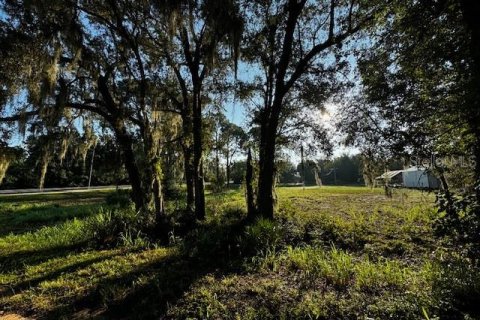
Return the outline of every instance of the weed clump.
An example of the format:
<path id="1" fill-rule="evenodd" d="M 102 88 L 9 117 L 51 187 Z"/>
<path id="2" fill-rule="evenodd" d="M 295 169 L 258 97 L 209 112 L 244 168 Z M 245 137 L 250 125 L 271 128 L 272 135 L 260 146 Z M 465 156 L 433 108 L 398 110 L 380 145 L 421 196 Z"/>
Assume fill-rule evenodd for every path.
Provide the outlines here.
<path id="1" fill-rule="evenodd" d="M 269 252 L 274 252 L 285 245 L 284 237 L 285 233 L 281 224 L 276 221 L 262 218 L 256 220 L 253 224 L 247 226 L 243 235 L 239 239 L 239 244 L 242 248 L 245 254 L 265 256 L 264 255 Z"/>
<path id="2" fill-rule="evenodd" d="M 121 245 L 133 247 L 148 247 L 150 242 L 146 239 L 146 235 L 142 231 L 142 218 L 133 208 L 118 208 L 110 209 L 100 208 L 99 212 L 95 215 L 86 219 L 83 226 L 83 232 L 88 237 L 90 245 L 98 247 L 113 247 L 117 245 Z"/>
<path id="3" fill-rule="evenodd" d="M 108 206 L 116 206 L 121 208 L 125 208 L 131 206 L 132 203 L 131 198 L 131 194 L 130 190 L 125 190 L 119 189 L 114 192 L 107 195 L 105 201 Z"/>

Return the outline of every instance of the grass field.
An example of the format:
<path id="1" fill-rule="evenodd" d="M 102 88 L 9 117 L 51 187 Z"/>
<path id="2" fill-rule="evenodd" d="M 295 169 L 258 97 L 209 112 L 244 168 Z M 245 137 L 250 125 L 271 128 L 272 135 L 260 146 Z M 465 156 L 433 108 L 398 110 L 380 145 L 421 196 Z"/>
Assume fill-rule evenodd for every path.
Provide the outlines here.
<path id="1" fill-rule="evenodd" d="M 138 234 L 123 232 L 119 238 L 111 239 L 117 222 L 133 220 L 125 212 L 107 205 L 105 199 L 111 192 L 98 191 L 77 193 L 21 196 L 0 196 L 0 310 L 40 319 L 129 318 L 204 319 L 368 319 L 474 319 L 480 316 L 476 308 L 480 295 L 480 277 L 458 258 L 446 242 L 441 242 L 433 237 L 432 222 L 435 217 L 434 195 L 417 191 L 395 191 L 392 199 L 383 196 L 382 191 L 356 187 L 291 188 L 278 189 L 278 218 L 274 221 L 260 220 L 246 227 L 242 222 L 244 211 L 243 194 L 239 191 L 207 195 L 208 220 L 188 234 L 182 234 L 180 227 L 170 234 L 170 245 L 162 246 Z M 171 210 L 180 204 L 172 200 L 168 205 Z"/>

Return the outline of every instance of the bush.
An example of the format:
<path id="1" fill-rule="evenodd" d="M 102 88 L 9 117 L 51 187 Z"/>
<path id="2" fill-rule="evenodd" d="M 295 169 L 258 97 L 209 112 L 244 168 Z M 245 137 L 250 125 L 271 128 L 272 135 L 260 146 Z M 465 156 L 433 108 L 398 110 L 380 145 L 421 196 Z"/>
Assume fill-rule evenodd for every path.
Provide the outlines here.
<path id="1" fill-rule="evenodd" d="M 218 257 L 222 257 L 225 263 L 239 262 L 246 258 L 258 255 L 264 256 L 281 248 L 284 244 L 284 231 L 282 227 L 278 222 L 266 219 L 258 219 L 253 224 L 245 226 L 246 221 L 242 219 L 245 215 L 244 210 L 234 209 L 224 211 L 226 212 L 223 218 L 214 219 L 207 223 L 198 225 L 196 228 L 186 235 L 182 243 L 185 254 L 207 261 L 214 259 L 218 262 Z"/>
<path id="2" fill-rule="evenodd" d="M 131 237 L 132 234 L 139 235 L 142 226 L 140 218 L 134 209 L 127 208 L 105 209 L 101 208 L 98 214 L 85 220 L 84 229 L 84 233 L 87 234 L 93 243 L 100 246 L 110 246 L 119 244 L 122 236 L 128 235 Z"/>
<path id="3" fill-rule="evenodd" d="M 225 190 L 226 184 L 225 177 L 224 179 L 223 175 L 220 175 L 219 179 L 217 181 L 216 177 L 212 179 L 210 184 L 208 185 L 207 186 L 207 190 L 208 189 L 215 193 L 219 193 Z"/>
<path id="4" fill-rule="evenodd" d="M 280 224 L 274 221 L 268 219 L 260 218 L 253 224 L 246 227 L 244 235 L 240 241 L 240 245 L 243 249 L 243 252 L 248 254 L 265 255 L 269 252 L 274 252 L 284 245 L 284 231 Z"/>
<path id="5" fill-rule="evenodd" d="M 231 221 L 229 222 L 216 220 L 208 223 L 199 225 L 189 233 L 187 234 L 182 243 L 183 252 L 188 256 L 197 258 L 210 263 L 213 261 L 216 263 L 227 262 L 235 258 L 238 258 L 240 253 L 239 250 L 238 240 L 242 230 L 244 229 L 241 221 Z M 223 261 L 218 260 L 221 257 Z"/>
<path id="6" fill-rule="evenodd" d="M 480 256 L 480 204 L 475 194 L 468 193 L 457 195 L 446 192 L 438 194 L 436 199 L 439 215 L 435 221 L 434 228 L 436 235 L 442 237 L 446 237 L 451 240 L 454 245 L 476 264 L 478 265 Z M 478 184 L 476 188 L 480 188 Z"/>
<path id="7" fill-rule="evenodd" d="M 137 231 L 135 234 L 133 230 L 127 229 L 126 231 L 121 233 L 120 236 L 120 242 L 122 246 L 133 249 L 144 249 L 152 247 L 155 247 L 145 235 L 141 231 Z"/>
<path id="8" fill-rule="evenodd" d="M 480 319 L 480 312 L 478 307 L 480 304 L 480 274 L 477 267 L 471 264 L 469 260 L 459 256 L 449 256 L 442 262 L 433 279 L 433 294 L 438 301 L 438 307 L 442 314 L 444 319 Z"/>

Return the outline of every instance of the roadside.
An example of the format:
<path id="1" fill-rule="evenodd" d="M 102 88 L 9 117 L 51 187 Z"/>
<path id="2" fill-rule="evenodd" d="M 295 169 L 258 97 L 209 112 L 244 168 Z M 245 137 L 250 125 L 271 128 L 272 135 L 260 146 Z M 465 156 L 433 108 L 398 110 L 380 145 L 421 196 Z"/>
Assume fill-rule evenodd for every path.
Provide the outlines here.
<path id="1" fill-rule="evenodd" d="M 79 192 L 93 190 L 112 190 L 117 188 L 120 189 L 128 189 L 131 187 L 128 185 L 122 185 L 118 186 L 106 186 L 84 187 L 79 187 L 57 188 L 31 189 L 22 189 L 4 190 L 0 190 L 0 195 L 13 195 L 34 194 L 57 193 L 72 192 Z"/>

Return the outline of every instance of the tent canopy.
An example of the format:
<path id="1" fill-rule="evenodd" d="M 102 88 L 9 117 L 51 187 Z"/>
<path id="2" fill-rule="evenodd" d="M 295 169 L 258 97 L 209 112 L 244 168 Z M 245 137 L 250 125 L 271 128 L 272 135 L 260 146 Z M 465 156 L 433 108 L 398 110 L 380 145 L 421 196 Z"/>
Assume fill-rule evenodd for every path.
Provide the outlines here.
<path id="1" fill-rule="evenodd" d="M 440 185 L 439 180 L 429 171 L 424 168 L 412 167 L 404 170 L 400 170 L 388 171 L 375 179 L 388 183 L 390 183 L 408 188 L 431 189 L 438 189 Z"/>

